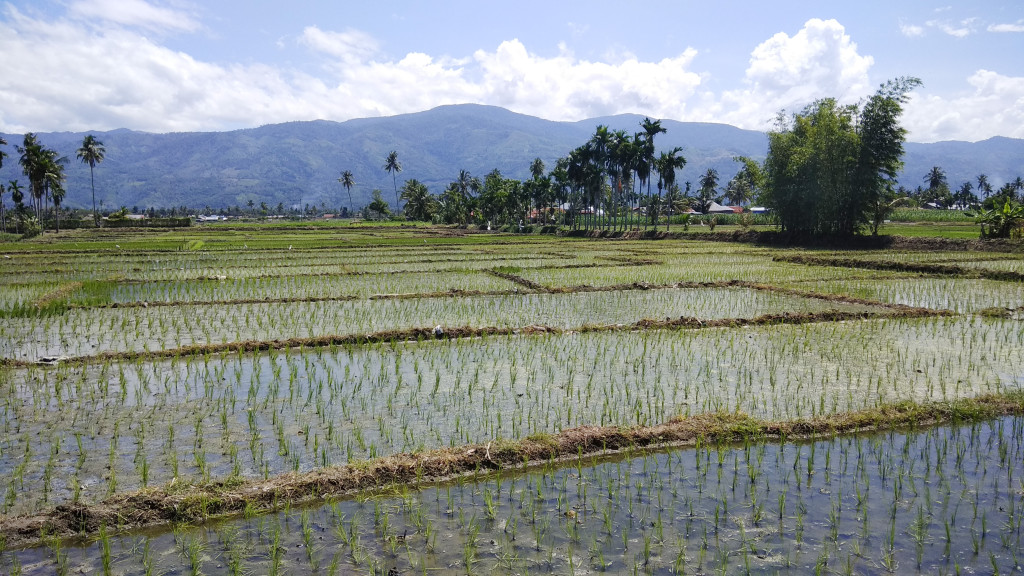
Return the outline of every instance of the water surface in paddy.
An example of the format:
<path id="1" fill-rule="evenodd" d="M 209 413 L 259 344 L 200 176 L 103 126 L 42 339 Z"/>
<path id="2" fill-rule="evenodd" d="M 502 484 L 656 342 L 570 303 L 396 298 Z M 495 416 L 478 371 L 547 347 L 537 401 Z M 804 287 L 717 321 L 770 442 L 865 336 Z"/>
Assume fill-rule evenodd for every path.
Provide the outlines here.
<path id="1" fill-rule="evenodd" d="M 1024 460 L 1024 418 L 1010 417 L 973 425 L 940 427 L 914 432 L 859 435 L 811 442 L 691 448 L 598 460 L 591 457 L 527 472 L 508 471 L 477 481 L 470 479 L 413 490 L 399 489 L 394 492 L 191 527 L 116 536 L 100 541 L 9 552 L 0 557 L 0 566 L 11 572 L 16 564 L 25 573 L 102 573 L 105 553 L 112 574 L 329 574 L 353 572 L 455 574 L 476 573 L 568 573 L 656 574 L 699 573 L 810 574 L 819 569 L 826 573 L 887 574 L 1011 573 L 1020 569 Z"/>

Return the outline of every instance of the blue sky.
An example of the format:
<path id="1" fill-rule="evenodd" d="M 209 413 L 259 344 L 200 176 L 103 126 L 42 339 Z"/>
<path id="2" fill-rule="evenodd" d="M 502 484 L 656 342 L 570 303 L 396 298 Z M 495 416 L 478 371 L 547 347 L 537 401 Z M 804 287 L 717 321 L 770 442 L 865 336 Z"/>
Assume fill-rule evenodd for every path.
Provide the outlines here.
<path id="1" fill-rule="evenodd" d="M 224 0 L 21 0 L 0 4 L 0 128 L 2 132 L 132 129 L 156 132 L 228 130 L 294 120 L 335 120 L 416 112 L 444 104 L 471 102 L 494 105 L 553 120 L 574 120 L 626 112 L 687 121 L 723 122 L 747 128 L 766 129 L 780 110 L 795 111 L 817 98 L 830 96 L 856 103 L 889 78 L 908 74 L 923 79 L 903 117 L 912 141 L 979 140 L 998 135 L 1024 138 L 1024 2 L 824 1 L 650 1 L 391 2 Z"/>

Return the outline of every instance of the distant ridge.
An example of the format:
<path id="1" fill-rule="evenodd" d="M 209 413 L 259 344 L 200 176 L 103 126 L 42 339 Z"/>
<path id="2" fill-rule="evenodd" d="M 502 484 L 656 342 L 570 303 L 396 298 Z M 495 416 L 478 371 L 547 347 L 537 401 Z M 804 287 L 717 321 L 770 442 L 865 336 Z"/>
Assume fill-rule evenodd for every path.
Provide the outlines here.
<path id="1" fill-rule="evenodd" d="M 163 206 L 220 207 L 264 202 L 273 207 L 324 203 L 333 209 L 348 204 L 348 196 L 337 181 L 342 170 L 352 170 L 357 184 L 352 191 L 356 206 L 366 205 L 374 188 L 384 190 L 386 200 L 394 197 L 391 177 L 381 169 L 387 153 L 396 149 L 404 169 L 397 180 L 417 178 L 437 194 L 463 169 L 480 178 L 497 167 L 506 177 L 527 178 L 530 161 L 539 156 L 550 169 L 556 160 L 587 140 L 599 124 L 634 133 L 640 130 L 641 115 L 627 114 L 570 122 L 553 122 L 491 106 L 459 103 L 417 113 L 336 122 L 323 120 L 289 122 L 233 131 L 156 134 L 122 129 L 93 133 L 106 145 L 107 159 L 96 170 L 97 197 L 106 208 Z M 984 172 L 995 186 L 1024 174 L 1024 140 L 998 137 L 979 142 L 907 143 L 903 184 L 911 189 L 922 183 L 925 173 L 936 164 L 945 170 L 952 188 Z M 767 146 L 766 134 L 723 124 L 661 121 L 667 132 L 656 139 L 659 150 L 681 145 L 688 163 L 677 180 L 695 182 L 708 167 L 717 168 L 724 184 L 738 168 L 732 158 L 738 154 L 763 159 Z M 89 170 L 74 157 L 85 133 L 38 133 L 40 141 L 68 158 L 67 206 L 83 207 L 89 204 Z M 21 134 L 6 134 L 8 156 L 0 173 L 0 181 L 25 180 L 18 168 L 15 147 L 23 139 Z"/>

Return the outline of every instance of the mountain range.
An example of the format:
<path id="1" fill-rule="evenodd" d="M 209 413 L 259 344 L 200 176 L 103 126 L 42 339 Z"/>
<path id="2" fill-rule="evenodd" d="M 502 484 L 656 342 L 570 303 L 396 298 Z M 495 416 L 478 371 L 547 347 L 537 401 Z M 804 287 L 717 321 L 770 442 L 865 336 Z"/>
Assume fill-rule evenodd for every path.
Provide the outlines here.
<path id="1" fill-rule="evenodd" d="M 332 208 L 348 205 L 348 195 L 338 181 L 341 171 L 351 170 L 357 183 L 352 192 L 355 207 L 366 205 L 374 188 L 382 189 L 385 199 L 394 201 L 394 181 L 382 168 L 389 151 L 396 150 L 404 171 L 396 175 L 398 187 L 406 178 L 416 178 L 437 194 L 463 170 L 481 178 L 495 168 L 507 177 L 528 178 L 530 162 L 539 156 L 550 170 L 556 160 L 587 141 L 599 124 L 636 133 L 644 116 L 628 114 L 569 122 L 549 121 L 490 106 L 464 104 L 444 106 L 418 113 L 335 122 L 322 120 L 276 124 L 235 131 L 155 134 L 122 129 L 93 133 L 106 147 L 106 158 L 95 170 L 97 200 L 105 207 L 244 206 L 248 203 L 293 206 L 322 203 Z M 901 183 L 911 189 L 921 185 L 932 166 L 942 166 L 952 189 L 985 173 L 995 187 L 1024 173 L 1024 140 L 998 137 L 979 142 L 907 143 Z M 655 138 L 659 150 L 681 146 L 688 165 L 677 175 L 677 182 L 696 182 L 708 167 L 718 169 L 723 187 L 739 167 L 732 157 L 743 155 L 762 160 L 767 152 L 767 134 L 722 124 L 662 120 L 667 132 Z M 66 206 L 83 207 L 91 205 L 89 168 L 74 157 L 86 133 L 38 133 L 39 141 L 68 158 Z M 26 184 L 17 164 L 16 147 L 23 135 L 5 133 L 7 157 L 0 171 L 0 182 L 17 179 Z"/>

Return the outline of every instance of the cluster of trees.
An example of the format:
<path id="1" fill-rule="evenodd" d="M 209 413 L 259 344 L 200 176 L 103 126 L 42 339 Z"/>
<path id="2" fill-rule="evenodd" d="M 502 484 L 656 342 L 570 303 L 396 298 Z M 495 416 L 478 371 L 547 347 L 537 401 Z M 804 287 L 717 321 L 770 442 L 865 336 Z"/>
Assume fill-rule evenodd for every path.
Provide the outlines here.
<path id="1" fill-rule="evenodd" d="M 921 84 L 917 78 L 900 78 L 886 83 L 862 106 L 841 106 L 833 99 L 819 100 L 790 118 L 780 115 L 776 130 L 769 133 L 769 151 L 763 166 L 746 161 L 744 169 L 750 171 L 761 202 L 771 209 L 783 229 L 798 235 L 848 235 L 868 229 L 875 235 L 881 223 L 900 205 L 968 210 L 983 207 L 989 210 L 979 218 L 985 236 L 1006 235 L 1015 225 L 1002 222 L 1015 216 L 1024 186 L 1020 177 L 1005 184 L 995 193 L 984 173 L 976 178 L 977 187 L 968 180 L 952 191 L 942 167 L 933 167 L 924 177 L 923 184 L 912 191 L 896 182 L 896 175 L 902 167 L 903 146 L 906 133 L 899 122 L 908 93 Z M 987 220 L 1000 222 L 986 228 Z"/>
<path id="2" fill-rule="evenodd" d="M 639 132 L 612 131 L 602 124 L 587 142 L 556 162 L 550 172 L 540 158 L 533 159 L 530 168 L 531 177 L 524 181 L 508 178 L 495 169 L 481 179 L 464 170 L 439 194 L 431 194 L 424 184 L 415 179 L 407 180 L 400 189 L 395 176 L 403 169 L 394 150 L 387 157 L 382 168 L 392 175 L 395 182 L 395 205 L 398 212 L 411 219 L 457 224 L 489 224 L 497 226 L 527 222 L 568 224 L 575 227 L 617 229 L 657 226 L 660 216 L 688 209 L 690 185 L 681 193 L 675 174 L 687 164 L 678 147 L 656 154 L 655 137 L 666 131 L 660 121 L 644 118 Z M 383 219 L 392 213 L 380 190 L 373 190 L 373 201 L 364 210 L 364 216 Z M 710 169 L 700 189 L 710 200 L 715 198 L 718 174 Z M 351 207 L 351 189 L 356 183 L 351 171 L 345 170 L 338 180 L 348 192 Z M 737 184 L 734 198 L 749 199 L 749 189 Z"/>
<path id="3" fill-rule="evenodd" d="M 1024 193 L 1024 180 L 1019 176 L 1005 183 L 996 191 L 990 183 L 986 174 L 979 174 L 974 181 L 963 181 L 955 190 L 951 188 L 944 170 L 936 165 L 924 177 L 923 181 L 926 186 L 919 186 L 913 191 L 900 187 L 899 191 L 901 195 L 913 200 L 920 205 L 933 205 L 937 207 L 965 210 L 981 206 L 990 209 L 1003 206 L 1007 201 L 1020 202 Z"/>
<path id="4" fill-rule="evenodd" d="M 908 93 L 921 84 L 917 78 L 902 78 L 885 83 L 862 107 L 854 105 L 842 106 L 833 98 L 819 100 L 790 118 L 780 115 L 776 129 L 769 133 L 769 150 L 760 175 L 762 186 L 761 199 L 775 214 L 783 230 L 798 235 L 849 235 L 870 226 L 875 233 L 886 210 L 897 199 L 896 176 L 902 165 L 903 144 L 907 133 L 898 122 Z"/>
<path id="5" fill-rule="evenodd" d="M 22 172 L 28 178 L 28 189 L 24 188 L 17 179 L 10 181 L 6 187 L 0 182 L 0 225 L 5 233 L 10 227 L 30 236 L 40 232 L 51 204 L 56 230 L 60 230 L 60 210 L 66 194 L 64 185 L 66 181 L 65 168 L 68 162 L 67 157 L 59 156 L 56 151 L 43 145 L 34 133 L 26 133 L 20 146 L 16 147 Z M 104 145 L 92 135 L 87 135 L 76 154 L 81 161 L 89 165 L 92 182 L 93 214 L 98 227 L 98 214 L 95 203 L 95 184 L 93 175 L 94 167 L 105 159 Z M 5 197 L 9 193 L 13 204 L 13 215 L 6 208 Z M 0 166 L 8 155 L 0 148 Z M 25 204 L 26 196 L 24 192 L 28 192 L 29 206 Z M 9 144 L 0 137 L 0 146 Z"/>

